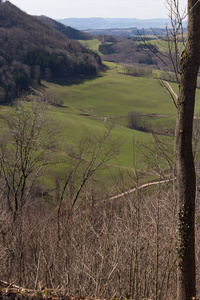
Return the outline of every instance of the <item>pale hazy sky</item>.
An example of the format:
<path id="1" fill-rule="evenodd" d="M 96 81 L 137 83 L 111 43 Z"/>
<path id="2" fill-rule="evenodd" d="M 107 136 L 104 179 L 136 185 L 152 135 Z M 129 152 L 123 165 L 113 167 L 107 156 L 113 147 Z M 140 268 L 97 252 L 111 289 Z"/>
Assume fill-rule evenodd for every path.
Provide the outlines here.
<path id="1" fill-rule="evenodd" d="M 75 17 L 109 17 L 114 18 L 114 17 L 146 19 L 153 18 L 164 18 L 168 17 L 168 13 L 165 0 L 55 0 L 57 1 L 49 0 L 51 1 L 43 0 L 10 0 L 10 2 L 17 6 L 24 11 L 32 15 L 45 15 L 55 19 Z M 186 6 L 187 0 L 180 0 L 180 9 L 184 10 Z"/>

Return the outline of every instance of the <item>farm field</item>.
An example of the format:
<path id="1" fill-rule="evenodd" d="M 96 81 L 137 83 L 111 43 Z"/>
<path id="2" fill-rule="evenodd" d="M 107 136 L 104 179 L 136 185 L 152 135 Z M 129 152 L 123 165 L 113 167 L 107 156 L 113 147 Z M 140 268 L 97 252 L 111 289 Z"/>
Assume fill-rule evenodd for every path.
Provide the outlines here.
<path id="1" fill-rule="evenodd" d="M 120 70 L 120 66 L 109 63 L 113 68 L 110 70 L 93 79 L 88 79 L 69 81 L 65 80 L 55 83 L 43 82 L 47 92 L 52 93 L 58 98 L 62 98 L 64 102 L 64 106 L 68 108 L 68 112 L 72 112 L 79 115 L 84 112 L 86 114 L 101 118 L 108 117 L 120 117 L 126 115 L 131 111 L 136 111 L 142 114 L 163 114 L 172 116 L 176 116 L 176 110 L 169 96 L 163 88 L 159 84 L 157 80 L 146 78 L 142 78 L 123 75 L 125 74 L 119 74 Z M 174 84 L 173 87 L 177 90 Z"/>
<path id="2" fill-rule="evenodd" d="M 115 123 L 112 133 L 117 139 L 122 138 L 121 152 L 117 158 L 110 161 L 109 166 L 114 174 L 118 173 L 119 169 L 133 172 L 133 164 L 138 169 L 145 170 L 147 166 L 143 162 L 141 154 L 137 147 L 137 143 L 151 143 L 151 135 L 146 133 L 127 128 L 127 116 L 132 110 L 143 115 L 153 115 L 149 118 L 154 127 L 160 126 L 173 128 L 175 121 L 176 110 L 170 98 L 156 80 L 152 79 L 132 77 L 121 74 L 121 66 L 116 64 L 108 63 L 110 70 L 100 74 L 98 78 L 69 81 L 51 82 L 43 82 L 47 96 L 51 94 L 56 98 L 63 100 L 63 107 L 57 107 L 51 106 L 50 111 L 51 117 L 61 127 L 62 147 L 65 152 L 65 143 L 73 145 L 73 142 L 89 132 L 103 133 L 107 126 Z M 158 115 L 167 115 L 169 118 L 162 118 Z"/>
<path id="3" fill-rule="evenodd" d="M 129 179 L 128 184 L 132 185 L 132 181 L 135 173 L 135 168 L 140 174 L 140 178 L 141 182 L 156 179 L 154 171 L 149 171 L 149 167 L 145 161 L 143 155 L 139 149 L 144 144 L 148 153 L 148 147 L 152 146 L 152 135 L 147 133 L 131 129 L 127 127 L 127 115 L 131 112 L 138 113 L 149 121 L 153 128 L 169 129 L 172 132 L 175 125 L 176 109 L 169 96 L 156 79 L 129 76 L 122 74 L 123 66 L 112 63 L 106 63 L 109 68 L 106 72 L 102 72 L 98 77 L 94 78 L 67 80 L 62 80 L 55 82 L 42 81 L 43 87 L 39 92 L 46 94 L 47 98 L 52 97 L 56 99 L 62 99 L 63 104 L 61 107 L 51 105 L 49 109 L 49 113 L 59 132 L 58 137 L 60 141 L 60 156 L 66 156 L 69 148 L 75 146 L 73 144 L 85 136 L 94 134 L 99 135 L 103 134 L 108 127 L 113 126 L 112 135 L 116 140 L 121 140 L 121 149 L 117 158 L 111 160 L 107 165 L 107 169 L 100 172 L 98 176 L 109 184 L 109 181 L 121 174 L 129 173 Z M 55 173 L 58 171 L 64 174 L 66 166 L 61 163 L 52 167 L 45 180 L 45 184 L 50 187 L 55 178 Z M 170 144 L 173 154 L 173 142 L 171 138 L 164 136 L 166 143 Z M 197 89 L 197 99 L 196 112 L 200 107 L 200 93 Z M 173 88 L 177 93 L 177 86 L 172 83 Z M 3 113 L 5 108 L 1 108 Z M 151 151 L 146 155 L 151 155 Z"/>
<path id="4" fill-rule="evenodd" d="M 52 83 L 44 81 L 45 93 L 52 94 L 57 98 L 63 99 L 63 107 L 51 107 L 52 118 L 59 121 L 62 126 L 67 126 L 69 139 L 76 137 L 82 136 L 83 131 L 90 130 L 99 131 L 103 131 L 106 126 L 111 123 L 115 123 L 115 129 L 112 131 L 116 134 L 123 135 L 126 145 L 127 150 L 119 156 L 119 165 L 129 167 L 131 164 L 131 155 L 130 155 L 131 147 L 127 145 L 132 145 L 132 139 L 137 139 L 148 140 L 148 134 L 130 129 L 126 127 L 127 123 L 126 116 L 132 111 L 137 112 L 143 115 L 151 115 L 151 122 L 157 126 L 160 124 L 165 127 L 171 127 L 175 125 L 176 109 L 170 97 L 166 92 L 159 84 L 157 80 L 149 78 L 143 78 L 128 76 L 121 74 L 121 66 L 116 64 L 108 63 L 110 70 L 100 74 L 99 77 L 92 79 L 86 79 L 70 81 L 65 80 Z M 200 90 L 197 91 L 196 113 L 200 108 Z M 174 84 L 172 84 L 173 89 L 178 93 L 178 87 Z M 159 116 L 167 116 L 164 118 Z"/>

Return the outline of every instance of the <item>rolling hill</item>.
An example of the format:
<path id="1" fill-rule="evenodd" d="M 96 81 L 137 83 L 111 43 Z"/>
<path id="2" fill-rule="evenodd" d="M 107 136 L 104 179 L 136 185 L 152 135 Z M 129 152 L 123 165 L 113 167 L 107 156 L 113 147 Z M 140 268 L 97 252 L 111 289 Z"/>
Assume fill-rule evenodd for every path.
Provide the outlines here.
<path id="1" fill-rule="evenodd" d="M 58 21 L 66 25 L 71 26 L 80 30 L 91 29 L 99 29 L 120 28 L 128 28 L 132 27 L 143 28 L 157 27 L 161 28 L 165 28 L 167 23 L 167 25 L 171 25 L 170 20 L 171 19 L 164 19 L 160 18 L 154 19 L 140 19 L 142 20 L 135 18 L 67 18 L 63 19 L 59 19 Z"/>
<path id="2" fill-rule="evenodd" d="M 81 40 L 88 40 L 92 38 L 90 34 L 76 29 L 69 26 L 67 26 L 51 18 L 41 15 L 43 16 L 38 16 L 39 19 L 43 21 L 51 27 L 55 29 L 60 32 L 66 36 L 70 39 Z"/>
<path id="3" fill-rule="evenodd" d="M 54 78 L 68 76 L 96 75 L 98 70 L 101 65 L 101 59 L 96 53 L 82 46 L 79 42 L 70 40 L 63 34 L 54 29 L 36 17 L 27 14 L 8 1 L 0 3 L 0 43 L 1 47 L 0 52 L 0 102 L 10 102 L 14 97 L 19 96 L 22 91 L 27 90 L 32 81 L 39 83 L 41 78 Z"/>

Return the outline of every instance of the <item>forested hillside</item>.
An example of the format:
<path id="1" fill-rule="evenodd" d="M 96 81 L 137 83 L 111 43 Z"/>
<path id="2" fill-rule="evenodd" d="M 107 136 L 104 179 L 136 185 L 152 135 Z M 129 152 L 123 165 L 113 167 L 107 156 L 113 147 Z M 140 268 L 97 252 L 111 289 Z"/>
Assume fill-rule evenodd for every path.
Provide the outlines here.
<path id="1" fill-rule="evenodd" d="M 51 27 L 57 30 L 68 37 L 69 39 L 82 40 L 87 40 L 92 38 L 92 37 L 89 33 L 83 32 L 74 28 L 70 27 L 71 26 L 66 26 L 63 24 L 51 18 L 44 16 L 38 16 L 38 18 L 46 23 Z"/>
<path id="2" fill-rule="evenodd" d="M 27 90 L 31 82 L 40 83 L 40 79 L 44 78 L 48 79 L 57 77 L 70 76 L 95 75 L 101 64 L 101 59 L 97 54 L 90 50 L 85 48 L 78 42 L 69 40 L 68 38 L 56 30 L 50 27 L 42 21 L 35 17 L 27 14 L 12 4 L 8 1 L 0 3 L 0 42 L 1 46 L 0 53 L 0 102 L 10 102 L 14 97 L 19 96 L 22 91 Z"/>
<path id="3" fill-rule="evenodd" d="M 154 54 L 158 52 L 158 48 L 156 45 L 151 47 L 151 52 L 144 44 L 129 38 L 119 36 L 105 35 L 98 35 L 96 36 L 101 43 L 98 48 L 99 52 L 103 54 L 102 59 L 106 61 L 121 63 L 135 64 L 152 65 L 156 68 L 159 63 L 159 61 Z"/>

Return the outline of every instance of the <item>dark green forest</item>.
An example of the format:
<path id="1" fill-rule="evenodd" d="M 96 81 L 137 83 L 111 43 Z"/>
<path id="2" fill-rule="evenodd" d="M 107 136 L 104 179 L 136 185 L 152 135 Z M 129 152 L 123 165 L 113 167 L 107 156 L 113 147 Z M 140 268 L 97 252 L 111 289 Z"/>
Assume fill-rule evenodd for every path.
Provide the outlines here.
<path id="1" fill-rule="evenodd" d="M 49 79 L 53 78 L 75 76 L 73 77 L 88 76 L 95 76 L 101 66 L 101 58 L 94 52 L 85 48 L 77 41 L 70 40 L 63 34 L 52 28 L 36 17 L 28 15 L 12 4 L 8 1 L 0 4 L 0 42 L 1 46 L 0 57 L 0 101 L 6 103 L 11 102 L 15 97 L 19 97 L 22 91 L 26 91 L 31 84 L 40 83 L 41 78 Z"/>

